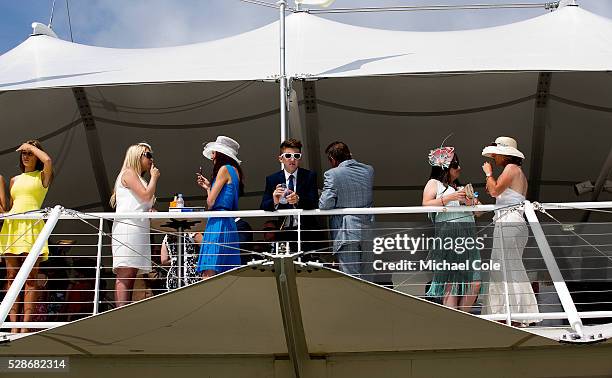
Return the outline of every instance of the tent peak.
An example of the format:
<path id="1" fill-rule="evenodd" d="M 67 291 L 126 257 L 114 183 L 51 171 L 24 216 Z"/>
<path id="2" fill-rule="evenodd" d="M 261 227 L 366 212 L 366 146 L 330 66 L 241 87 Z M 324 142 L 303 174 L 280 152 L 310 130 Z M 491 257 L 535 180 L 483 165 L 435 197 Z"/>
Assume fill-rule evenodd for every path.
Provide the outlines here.
<path id="1" fill-rule="evenodd" d="M 44 35 L 59 39 L 57 35 L 52 29 L 51 27 L 41 23 L 37 22 L 33 22 L 32 25 L 33 31 L 31 35 L 34 36 L 40 35 Z"/>

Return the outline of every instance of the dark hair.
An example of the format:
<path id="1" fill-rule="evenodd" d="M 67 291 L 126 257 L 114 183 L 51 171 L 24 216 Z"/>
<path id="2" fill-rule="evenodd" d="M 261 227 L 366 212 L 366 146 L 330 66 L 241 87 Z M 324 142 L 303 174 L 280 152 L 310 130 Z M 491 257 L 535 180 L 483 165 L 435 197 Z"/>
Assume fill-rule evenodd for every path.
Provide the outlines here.
<path id="1" fill-rule="evenodd" d="M 280 228 L 277 221 L 273 219 L 270 219 L 265 222 L 264 221 L 264 226 L 263 230 L 266 231 L 270 231 L 277 230 Z M 272 226 L 272 228 L 266 228 L 265 225 L 267 224 L 271 224 Z"/>
<path id="2" fill-rule="evenodd" d="M 42 146 L 38 140 L 29 140 L 24 143 L 34 146 L 42 151 L 44 151 L 43 147 Z M 35 167 L 35 170 L 40 171 L 44 170 L 44 165 L 42 161 L 35 156 L 37 160 Z M 19 154 L 19 166 L 21 170 L 21 172 L 25 172 L 25 167 L 23 163 L 21 158 L 21 154 Z"/>
<path id="3" fill-rule="evenodd" d="M 280 146 L 280 153 L 283 153 L 283 150 L 287 148 L 297 149 L 301 152 L 302 147 L 302 143 L 298 140 L 293 138 L 291 138 L 282 142 Z"/>
<path id="4" fill-rule="evenodd" d="M 507 155 L 499 155 L 503 157 L 503 161 L 502 164 L 504 167 L 509 164 L 514 164 L 518 166 L 521 166 L 523 161 L 523 159 L 519 157 L 515 156 Z"/>
<path id="5" fill-rule="evenodd" d="M 220 168 L 226 165 L 230 165 L 236 168 L 239 176 L 239 195 L 244 195 L 244 188 L 243 173 L 239 164 L 235 160 L 220 152 L 215 151 L 215 158 L 212 175 L 212 180 L 216 178 Z"/>
<path id="6" fill-rule="evenodd" d="M 430 177 L 430 179 L 435 179 L 443 183 L 444 185 L 459 186 L 461 185 L 457 178 L 454 182 L 450 182 L 450 168 L 445 168 L 438 166 L 432 166 Z M 455 153 L 449 165 L 459 165 L 459 159 L 457 153 Z"/>
<path id="7" fill-rule="evenodd" d="M 345 143 L 339 141 L 335 141 L 328 145 L 325 151 L 329 158 L 333 159 L 338 163 L 348 160 L 352 158 L 350 151 L 348 147 Z"/>

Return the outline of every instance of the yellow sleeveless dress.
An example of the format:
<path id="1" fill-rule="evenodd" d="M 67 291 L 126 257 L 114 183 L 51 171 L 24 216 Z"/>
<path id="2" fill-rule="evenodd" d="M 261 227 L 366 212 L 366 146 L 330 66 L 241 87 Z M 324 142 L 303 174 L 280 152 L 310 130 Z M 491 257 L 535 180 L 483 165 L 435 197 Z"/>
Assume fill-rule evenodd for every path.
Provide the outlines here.
<path id="1" fill-rule="evenodd" d="M 44 221 L 40 220 L 30 220 L 10 219 L 4 219 L 4 223 L 0 232 L 0 254 L 17 254 L 28 253 L 33 245 L 39 234 L 44 226 Z M 15 179 L 10 191 L 12 202 L 12 207 L 9 214 L 20 213 L 40 209 L 47 193 L 48 189 L 43 186 L 42 179 L 42 171 L 24 172 Z M 49 251 L 46 241 L 41 253 L 42 261 L 47 261 Z"/>

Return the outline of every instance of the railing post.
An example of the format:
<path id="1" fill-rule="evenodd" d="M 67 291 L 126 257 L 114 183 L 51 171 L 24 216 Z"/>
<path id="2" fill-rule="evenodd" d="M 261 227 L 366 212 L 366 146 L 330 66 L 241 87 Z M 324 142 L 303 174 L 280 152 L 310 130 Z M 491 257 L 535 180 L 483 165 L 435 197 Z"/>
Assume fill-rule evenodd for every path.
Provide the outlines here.
<path id="1" fill-rule="evenodd" d="M 583 330 L 583 325 L 569 291 L 552 252 L 536 214 L 533 204 L 529 201 L 524 201 L 524 211 L 539 248 L 556 290 L 571 327 L 582 339 L 584 337 Z"/>
<path id="2" fill-rule="evenodd" d="M 184 257 L 183 234 L 183 228 L 180 226 L 177 230 L 177 254 L 176 258 L 177 258 L 176 262 L 177 266 L 176 270 L 177 272 L 177 287 L 179 288 L 184 286 L 183 279 L 184 281 L 185 275 L 183 270 L 184 268 Z"/>
<path id="3" fill-rule="evenodd" d="M 17 275 L 13 281 L 0 305 L 0 329 L 5 321 L 8 314 L 23 287 L 43 248 L 58 221 L 60 216 L 63 211 L 63 207 L 57 205 L 52 210 L 42 230 L 38 236 L 22 265 Z"/>
<path id="4" fill-rule="evenodd" d="M 301 226 L 301 212 L 298 212 L 297 215 L 297 250 L 296 252 L 298 253 L 302 251 L 301 240 L 302 242 L 301 231 L 302 231 Z"/>
<path id="5" fill-rule="evenodd" d="M 99 314 L 100 290 L 101 268 L 102 254 L 103 238 L 103 234 L 104 218 L 100 218 L 99 223 L 98 241 L 97 250 L 95 282 L 93 311 L 93 315 Z"/>

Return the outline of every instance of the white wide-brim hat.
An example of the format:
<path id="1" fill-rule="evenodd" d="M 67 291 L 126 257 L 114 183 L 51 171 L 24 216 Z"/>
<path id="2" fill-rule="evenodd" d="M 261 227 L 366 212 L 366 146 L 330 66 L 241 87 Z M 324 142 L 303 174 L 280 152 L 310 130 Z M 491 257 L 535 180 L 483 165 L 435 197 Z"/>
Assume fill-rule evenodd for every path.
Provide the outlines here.
<path id="1" fill-rule="evenodd" d="M 224 136 L 218 136 L 216 141 L 207 143 L 204 147 L 203 151 L 203 155 L 208 159 L 212 160 L 212 152 L 214 151 L 222 153 L 236 161 L 239 165 L 242 162 L 237 158 L 238 150 L 240 146 L 238 142 L 231 138 Z"/>
<path id="2" fill-rule="evenodd" d="M 510 137 L 502 137 L 497 137 L 493 144 L 484 148 L 482 152 L 482 156 L 492 158 L 494 154 L 499 155 L 514 156 L 525 160 L 524 154 L 517 149 L 517 144 L 516 140 Z"/>

